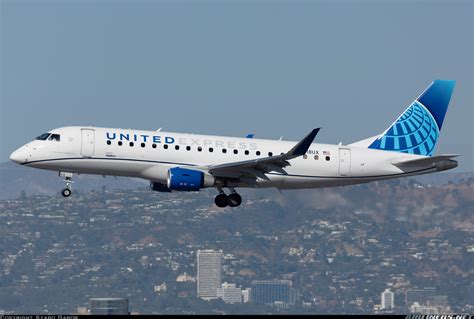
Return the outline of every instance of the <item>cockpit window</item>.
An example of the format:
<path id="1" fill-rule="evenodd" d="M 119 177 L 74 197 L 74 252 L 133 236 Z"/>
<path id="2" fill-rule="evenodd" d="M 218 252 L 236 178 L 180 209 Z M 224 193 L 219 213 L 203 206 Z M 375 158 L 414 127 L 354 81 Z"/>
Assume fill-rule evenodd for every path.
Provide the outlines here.
<path id="1" fill-rule="evenodd" d="M 56 141 L 60 141 L 60 134 L 48 133 L 44 133 L 37 137 L 36 140 L 43 140 Z"/>
<path id="2" fill-rule="evenodd" d="M 52 134 L 50 133 L 45 133 L 43 134 L 42 134 L 35 139 L 37 140 L 45 140 Z"/>
<path id="3" fill-rule="evenodd" d="M 60 141 L 60 135 L 58 134 L 51 134 L 51 135 L 48 139 L 48 140 L 55 141 Z"/>

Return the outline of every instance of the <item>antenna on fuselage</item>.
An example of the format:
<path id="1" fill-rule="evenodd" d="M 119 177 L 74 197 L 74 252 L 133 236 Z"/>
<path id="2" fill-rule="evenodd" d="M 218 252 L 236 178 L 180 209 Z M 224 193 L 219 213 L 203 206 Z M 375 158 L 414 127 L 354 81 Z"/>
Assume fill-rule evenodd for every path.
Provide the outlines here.
<path id="1" fill-rule="evenodd" d="M 282 141 L 283 140 L 283 136 L 282 135 L 279 139 L 279 141 Z"/>
<path id="2" fill-rule="evenodd" d="M 162 128 L 161 127 L 157 129 L 156 132 L 160 132 Z"/>

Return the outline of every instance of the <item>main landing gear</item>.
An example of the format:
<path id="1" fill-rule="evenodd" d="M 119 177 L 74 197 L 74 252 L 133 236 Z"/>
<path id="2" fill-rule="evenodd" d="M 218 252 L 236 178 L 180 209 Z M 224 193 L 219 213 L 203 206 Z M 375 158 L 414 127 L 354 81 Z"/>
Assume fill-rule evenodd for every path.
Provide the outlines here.
<path id="1" fill-rule="evenodd" d="M 61 192 L 62 196 L 65 197 L 69 197 L 72 193 L 72 178 L 73 174 L 71 173 L 63 172 L 59 172 L 59 176 L 64 177 L 65 187 Z"/>
<path id="2" fill-rule="evenodd" d="M 219 207 L 227 207 L 225 206 L 235 207 L 239 206 L 241 204 L 242 200 L 241 196 L 232 188 L 230 188 L 231 192 L 231 194 L 227 195 L 223 192 L 222 188 L 218 188 L 219 193 L 215 198 L 215 204 Z"/>

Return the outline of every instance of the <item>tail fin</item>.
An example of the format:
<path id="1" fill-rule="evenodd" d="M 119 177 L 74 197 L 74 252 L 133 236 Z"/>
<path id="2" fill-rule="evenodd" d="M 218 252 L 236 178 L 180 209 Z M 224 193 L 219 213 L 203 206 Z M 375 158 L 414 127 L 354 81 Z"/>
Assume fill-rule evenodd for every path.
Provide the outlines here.
<path id="1" fill-rule="evenodd" d="M 435 80 L 405 111 L 387 130 L 376 138 L 367 148 L 401 152 L 429 156 L 433 154 L 455 84 L 455 81 L 447 80 Z"/>

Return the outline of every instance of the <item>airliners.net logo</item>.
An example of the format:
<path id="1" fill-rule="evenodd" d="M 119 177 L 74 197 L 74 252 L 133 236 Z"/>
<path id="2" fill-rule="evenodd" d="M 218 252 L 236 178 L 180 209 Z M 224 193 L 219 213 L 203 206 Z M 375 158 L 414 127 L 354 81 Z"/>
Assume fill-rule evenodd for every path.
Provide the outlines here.
<path id="1" fill-rule="evenodd" d="M 428 315 L 416 314 L 406 315 L 406 319 L 474 319 L 474 315 Z"/>

